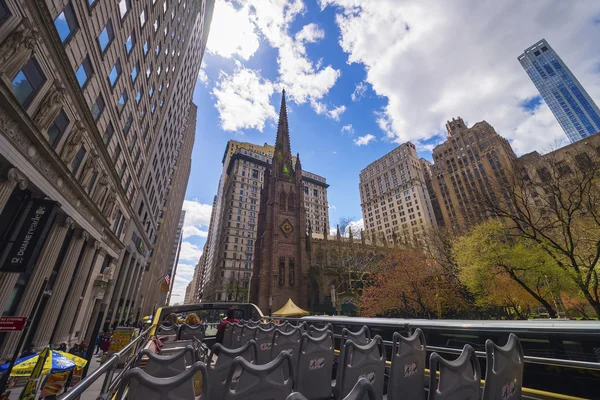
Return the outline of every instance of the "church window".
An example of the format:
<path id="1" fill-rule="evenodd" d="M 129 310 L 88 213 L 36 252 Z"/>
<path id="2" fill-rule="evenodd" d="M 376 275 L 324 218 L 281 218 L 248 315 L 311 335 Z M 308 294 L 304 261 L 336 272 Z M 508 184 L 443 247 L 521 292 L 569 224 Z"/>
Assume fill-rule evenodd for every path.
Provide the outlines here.
<path id="1" fill-rule="evenodd" d="M 288 264 L 289 272 L 289 285 L 292 286 L 294 285 L 295 281 L 295 260 L 292 256 L 291 258 L 290 256 Z"/>
<path id="2" fill-rule="evenodd" d="M 280 211 L 285 211 L 286 209 L 286 195 L 284 191 L 281 191 L 280 194 Z"/>
<path id="3" fill-rule="evenodd" d="M 280 257 L 279 260 L 279 285 L 284 285 L 285 283 L 285 257 Z"/>
<path id="4" fill-rule="evenodd" d="M 288 197 L 288 210 L 289 212 L 293 212 L 294 210 L 294 206 L 295 202 L 294 195 L 293 193 L 290 193 Z"/>

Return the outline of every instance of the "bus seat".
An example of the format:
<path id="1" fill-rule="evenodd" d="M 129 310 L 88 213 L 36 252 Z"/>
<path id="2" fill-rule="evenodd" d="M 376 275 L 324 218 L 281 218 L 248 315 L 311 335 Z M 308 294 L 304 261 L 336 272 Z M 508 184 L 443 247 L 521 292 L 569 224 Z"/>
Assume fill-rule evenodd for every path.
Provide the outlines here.
<path id="1" fill-rule="evenodd" d="M 342 350 L 338 367 L 336 380 L 336 384 L 334 388 L 335 398 L 342 399 L 349 394 L 352 389 L 359 378 L 366 377 L 373 386 L 377 399 L 382 399 L 384 386 L 386 353 L 383 340 L 378 334 L 366 345 L 357 344 L 351 339 L 346 341 Z"/>
<path id="2" fill-rule="evenodd" d="M 258 359 L 257 364 L 265 364 L 271 361 L 271 348 L 273 340 L 273 336 L 277 329 L 274 326 L 269 329 L 265 329 L 258 327 L 255 331 L 254 339 L 256 343 L 258 351 Z"/>
<path id="3" fill-rule="evenodd" d="M 297 363 L 302 333 L 297 327 L 289 332 L 283 332 L 277 329 L 274 331 L 271 348 L 270 360 L 274 360 L 281 351 L 288 351 L 292 357 L 292 365 L 296 365 Z"/>
<path id="4" fill-rule="evenodd" d="M 160 325 L 157 331 L 156 336 L 173 336 L 173 334 L 176 338 L 178 327 L 177 325 L 169 325 L 171 326 Z M 171 340 L 175 340 L 174 338 Z"/>
<path id="5" fill-rule="evenodd" d="M 200 340 L 204 340 L 204 335 L 205 327 L 203 324 L 199 324 L 192 326 L 187 324 L 183 324 L 179 326 L 177 340 L 192 340 L 194 337 Z"/>
<path id="6" fill-rule="evenodd" d="M 467 344 L 460 355 L 456 360 L 450 361 L 443 359 L 440 355 L 435 352 L 431 354 L 429 363 L 430 367 L 429 400 L 441 400 L 461 398 L 480 399 L 480 383 L 481 375 L 480 366 L 475 352 L 472 346 Z M 436 375 L 439 371 L 439 383 Z"/>
<path id="7" fill-rule="evenodd" d="M 362 377 L 358 380 L 354 386 L 352 390 L 343 400 L 379 400 L 375 397 L 375 393 L 373 387 L 367 378 Z M 308 400 L 304 395 L 298 392 L 294 392 L 288 396 L 285 400 Z"/>
<path id="8" fill-rule="evenodd" d="M 151 376 L 158 378 L 168 378 L 179 374 L 185 370 L 187 365 L 191 365 L 190 361 L 196 361 L 195 358 L 193 346 L 188 346 L 177 353 L 166 355 L 162 355 L 154 353 L 150 350 L 146 349 L 141 351 L 138 355 L 137 361 L 138 365 L 142 357 L 147 356 L 147 361 L 144 371 Z"/>
<path id="9" fill-rule="evenodd" d="M 425 400 L 425 393 L 424 386 L 425 380 L 426 348 L 425 336 L 421 329 L 417 328 L 411 337 L 405 337 L 396 331 L 393 336 L 393 344 L 391 358 L 391 367 L 387 393 L 387 400 L 399 400 L 408 398 L 418 400 Z"/>
<path id="10" fill-rule="evenodd" d="M 369 343 L 371 340 L 370 332 L 369 328 L 365 324 L 358 332 L 353 332 L 346 328 L 342 329 L 342 347 L 346 340 L 350 339 L 356 344 L 364 345 Z"/>
<path id="11" fill-rule="evenodd" d="M 523 381 L 524 359 L 524 353 L 520 342 L 517 336 L 511 333 L 505 346 L 501 347 L 494 344 L 490 339 L 486 340 L 485 346 L 486 350 L 486 377 L 483 392 L 483 400 L 500 400 L 509 398 L 513 398 L 517 399 L 521 398 L 521 393 Z"/>
<path id="12" fill-rule="evenodd" d="M 247 342 L 250 340 L 253 340 L 255 336 L 255 332 L 260 328 L 256 327 L 253 327 L 248 325 L 244 325 L 246 326 L 243 326 L 241 331 L 239 340 L 237 345 L 236 346 L 233 342 L 231 347 L 235 348 L 238 347 L 242 346 Z"/>
<path id="13" fill-rule="evenodd" d="M 227 348 L 218 343 L 214 345 L 209 356 L 208 375 L 211 382 L 211 390 L 209 399 L 222 399 L 225 393 L 225 383 L 233 361 L 236 357 L 242 357 L 251 363 L 255 363 L 257 358 L 257 349 L 255 341 L 250 339 L 244 346 L 234 349 Z M 212 363 L 215 353 L 217 356 L 214 365 Z"/>
<path id="14" fill-rule="evenodd" d="M 203 363 L 197 362 L 188 369 L 181 373 L 172 377 L 160 378 L 152 376 L 139 368 L 132 368 L 124 374 L 114 400 L 122 400 L 126 393 L 127 400 L 176 400 L 193 399 L 197 396 L 196 383 L 202 386 L 203 393 L 207 393 L 210 386 L 207 378 L 206 367 Z M 202 381 L 196 378 L 200 374 Z M 206 395 L 200 398 L 207 398 Z"/>
<path id="15" fill-rule="evenodd" d="M 324 399 L 330 399 L 332 394 L 331 385 L 331 379 L 333 367 L 334 351 L 335 344 L 333 334 L 331 330 L 325 330 L 320 337 L 313 337 L 306 333 L 302 334 L 299 349 L 297 363 L 294 365 L 295 369 L 295 385 L 294 389 L 299 392 L 311 400 Z"/>
<path id="16" fill-rule="evenodd" d="M 224 400 L 230 400 L 274 399 L 284 399 L 292 392 L 293 384 L 293 367 L 291 363 L 291 356 L 287 352 L 283 352 L 278 355 L 276 359 L 264 365 L 258 365 L 250 363 L 241 357 L 237 357 L 232 364 L 227 377 Z"/>
<path id="17" fill-rule="evenodd" d="M 316 326 L 312 325 L 311 324 L 308 328 L 308 334 L 312 337 L 320 337 L 325 333 L 330 330 L 333 334 L 333 328 L 331 323 L 327 323 L 323 328 L 317 328 Z"/>

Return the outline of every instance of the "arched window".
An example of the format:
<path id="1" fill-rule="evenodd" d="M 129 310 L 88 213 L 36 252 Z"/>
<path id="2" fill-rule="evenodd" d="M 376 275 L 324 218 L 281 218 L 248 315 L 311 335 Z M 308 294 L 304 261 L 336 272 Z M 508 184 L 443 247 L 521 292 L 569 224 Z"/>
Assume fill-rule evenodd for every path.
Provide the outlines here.
<path id="1" fill-rule="evenodd" d="M 285 191 L 281 191 L 280 194 L 280 211 L 285 211 L 286 209 L 286 196 Z"/>
<path id="2" fill-rule="evenodd" d="M 294 211 L 294 207 L 295 203 L 294 194 L 292 193 L 290 193 L 288 197 L 288 211 L 292 212 Z"/>

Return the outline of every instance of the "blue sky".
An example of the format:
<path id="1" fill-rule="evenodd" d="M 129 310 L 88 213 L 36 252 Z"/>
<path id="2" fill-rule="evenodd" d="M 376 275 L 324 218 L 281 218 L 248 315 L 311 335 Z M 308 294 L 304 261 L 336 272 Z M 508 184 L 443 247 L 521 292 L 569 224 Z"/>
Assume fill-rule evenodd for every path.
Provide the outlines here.
<path id="1" fill-rule="evenodd" d="M 594 39 L 600 37 L 600 1 L 567 2 L 552 0 L 529 2 L 506 0 L 502 2 L 431 0 L 217 0 L 208 44 L 194 94 L 198 115 L 191 171 L 184 207 L 187 212 L 185 232 L 172 302 L 182 301 L 184 292 L 206 239 L 212 201 L 222 168 L 221 161 L 227 140 L 232 139 L 257 143 L 274 143 L 282 88 L 287 92 L 292 151 L 300 153 L 303 168 L 327 178 L 329 185 L 330 223 L 333 227 L 341 217 L 352 217 L 360 224 L 361 214 L 358 184 L 360 170 L 398 145 L 409 140 L 416 144 L 420 156 L 430 159 L 433 147 L 445 139 L 445 121 L 461 115 L 469 126 L 484 119 L 511 142 L 518 155 L 535 150 L 543 152 L 567 140 L 558 124 L 517 61 L 517 56 L 541 38 L 546 38 L 596 101 L 600 103 L 600 53 Z"/>

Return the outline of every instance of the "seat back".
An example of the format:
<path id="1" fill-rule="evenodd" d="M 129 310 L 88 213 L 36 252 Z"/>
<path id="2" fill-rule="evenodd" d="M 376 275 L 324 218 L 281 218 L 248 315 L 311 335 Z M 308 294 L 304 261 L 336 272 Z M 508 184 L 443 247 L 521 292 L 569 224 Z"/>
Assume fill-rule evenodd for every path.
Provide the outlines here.
<path id="1" fill-rule="evenodd" d="M 222 399 L 225 394 L 225 383 L 234 359 L 240 356 L 251 363 L 255 363 L 257 358 L 257 349 L 256 344 L 252 339 L 243 346 L 235 349 L 229 349 L 217 343 L 213 347 L 209 356 L 208 376 L 211 382 L 211 392 L 207 399 Z M 217 355 L 216 360 L 213 365 L 213 360 L 215 354 Z"/>
<path id="2" fill-rule="evenodd" d="M 286 321 L 281 324 L 273 324 L 276 328 L 282 332 L 289 332 L 294 327 L 287 321 Z"/>
<path id="3" fill-rule="evenodd" d="M 277 325 L 270 321 L 268 322 L 262 322 L 256 325 L 259 327 L 263 329 L 270 329 L 275 326 Z"/>
<path id="4" fill-rule="evenodd" d="M 320 337 L 328 331 L 331 331 L 333 334 L 333 328 L 331 323 L 327 323 L 323 328 L 318 328 L 311 324 L 308 328 L 308 334 L 312 337 Z"/>
<path id="5" fill-rule="evenodd" d="M 247 342 L 250 340 L 253 340 L 256 332 L 259 328 L 258 327 L 254 327 L 247 325 L 246 325 L 242 327 L 242 328 L 239 339 L 237 345 L 234 344 L 236 343 L 232 343 L 232 347 L 234 348 L 242 346 Z"/>
<path id="6" fill-rule="evenodd" d="M 300 346 L 300 342 L 302 335 L 301 330 L 297 328 L 288 332 L 283 332 L 277 329 L 273 333 L 271 349 L 270 360 L 274 360 L 281 351 L 287 351 L 290 353 L 292 360 L 292 365 L 296 367 Z"/>
<path id="7" fill-rule="evenodd" d="M 166 378 L 175 376 L 186 370 L 186 357 L 189 361 L 196 362 L 196 357 L 195 352 L 192 346 L 188 346 L 176 353 L 167 355 L 160 355 L 155 353 L 148 349 L 145 349 L 140 352 L 138 356 L 136 365 L 138 366 L 143 356 L 147 356 L 148 359 L 145 366 L 144 371 L 151 376 L 157 378 Z"/>
<path id="8" fill-rule="evenodd" d="M 450 361 L 444 359 L 438 354 L 434 352 L 430 357 L 430 367 L 429 400 L 464 399 L 480 399 L 480 383 L 481 375 L 480 366 L 474 348 L 467 344 L 460 355 L 456 360 Z M 439 383 L 437 376 L 439 371 Z"/>
<path id="9" fill-rule="evenodd" d="M 391 367 L 387 393 L 387 400 L 398 400 L 408 398 L 418 400 L 425 400 L 424 379 L 425 379 L 426 347 L 425 337 L 421 329 L 417 328 L 411 337 L 405 337 L 396 332 L 393 334 L 393 344 L 391 358 Z"/>
<path id="10" fill-rule="evenodd" d="M 511 333 L 505 346 L 501 347 L 496 345 L 489 339 L 485 342 L 486 353 L 486 372 L 485 383 L 483 393 L 483 400 L 487 400 L 520 399 L 522 390 L 524 363 L 524 353 L 520 342 L 517 336 Z"/>
<path id="11" fill-rule="evenodd" d="M 381 399 L 376 397 L 376 394 L 373 386 L 369 380 L 365 377 L 360 377 L 350 392 L 343 400 L 376 400 Z M 406 397 L 404 398 L 408 399 L 411 397 Z"/>
<path id="12" fill-rule="evenodd" d="M 230 334 L 229 343 L 227 343 L 224 339 L 223 345 L 230 348 L 235 348 L 240 347 L 242 346 L 241 339 L 242 331 L 244 327 L 244 325 L 238 324 L 231 324 L 230 327 Z"/>
<path id="13" fill-rule="evenodd" d="M 179 326 L 177 340 L 192 340 L 194 337 L 200 340 L 204 340 L 205 327 L 203 324 L 199 324 L 192 326 L 187 324 L 183 324 Z"/>
<path id="14" fill-rule="evenodd" d="M 345 328 L 342 331 L 342 348 L 347 340 L 351 340 L 356 344 L 364 345 L 369 343 L 371 340 L 370 332 L 369 328 L 365 324 L 358 332 L 353 332 Z"/>
<path id="15" fill-rule="evenodd" d="M 177 335 L 178 327 L 177 325 L 169 325 L 171 326 L 160 325 L 157 331 L 156 336 Z"/>
<path id="16" fill-rule="evenodd" d="M 312 337 L 306 333 L 302 333 L 297 362 L 295 365 L 295 385 L 294 389 L 304 394 L 310 400 L 331 398 L 331 380 L 333 365 L 335 343 L 332 331 L 325 331 L 320 337 Z"/>
<path id="17" fill-rule="evenodd" d="M 292 392 L 293 384 L 291 356 L 287 352 L 282 352 L 272 361 L 264 365 L 258 365 L 252 364 L 240 357 L 237 357 L 232 364 L 227 378 L 224 399 L 228 400 L 269 399 L 284 399 Z"/>
<path id="18" fill-rule="evenodd" d="M 269 329 L 265 329 L 258 327 L 255 331 L 254 339 L 256 343 L 258 350 L 258 359 L 257 364 L 265 364 L 271 361 L 271 350 L 273 338 L 274 333 L 278 330 L 274 326 Z"/>
<path id="19" fill-rule="evenodd" d="M 360 345 L 351 340 L 346 341 L 342 350 L 338 367 L 336 383 L 334 390 L 337 399 L 342 399 L 349 394 L 352 389 L 359 378 L 363 377 L 367 378 L 372 385 L 378 400 L 383 398 L 386 353 L 382 338 L 378 335 L 366 345 Z"/>
<path id="20" fill-rule="evenodd" d="M 195 376 L 200 374 L 202 378 L 202 393 L 207 393 L 210 389 L 210 384 L 207 377 L 205 364 L 197 362 L 188 369 L 177 375 L 166 378 L 158 378 L 150 375 L 141 369 L 136 367 L 131 369 L 124 374 L 114 400 L 122 400 L 126 392 L 126 400 L 183 400 L 192 399 L 200 394 L 195 389 Z"/>

